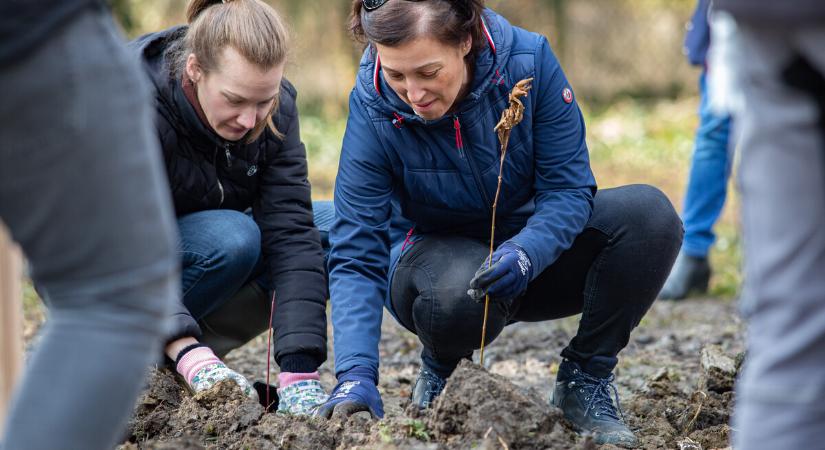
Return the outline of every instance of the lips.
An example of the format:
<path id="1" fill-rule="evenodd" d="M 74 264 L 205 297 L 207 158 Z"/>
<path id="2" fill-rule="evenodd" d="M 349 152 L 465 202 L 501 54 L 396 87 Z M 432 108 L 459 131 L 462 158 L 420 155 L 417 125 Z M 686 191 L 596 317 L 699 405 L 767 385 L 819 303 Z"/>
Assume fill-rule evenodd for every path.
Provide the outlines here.
<path id="1" fill-rule="evenodd" d="M 415 103 L 413 104 L 414 108 L 419 110 L 428 108 L 429 107 L 437 100 L 432 100 L 426 103 Z"/>

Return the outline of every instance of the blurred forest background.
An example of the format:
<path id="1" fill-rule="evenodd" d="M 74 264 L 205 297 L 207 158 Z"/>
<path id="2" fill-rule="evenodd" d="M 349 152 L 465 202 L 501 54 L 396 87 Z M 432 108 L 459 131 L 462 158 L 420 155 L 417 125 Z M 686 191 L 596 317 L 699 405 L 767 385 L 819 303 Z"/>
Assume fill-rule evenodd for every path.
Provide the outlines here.
<path id="1" fill-rule="evenodd" d="M 680 212 L 690 163 L 698 104 L 697 85 L 699 69 L 688 64 L 682 52 L 685 25 L 695 4 L 694 0 L 487 0 L 485 4 L 506 17 L 511 23 L 547 36 L 571 83 L 586 117 L 592 164 L 600 188 L 632 183 L 649 183 L 663 189 Z M 268 0 L 284 16 L 292 30 L 293 48 L 286 75 L 298 88 L 302 135 L 307 146 L 314 196 L 319 199 L 331 197 L 347 112 L 347 99 L 354 82 L 361 46 L 351 41 L 346 30 L 350 0 Z M 740 260 L 736 193 L 731 189 L 724 215 L 716 228 L 718 239 L 710 257 L 715 269 L 710 295 L 731 299 L 737 293 L 740 281 Z M 111 0 L 116 17 L 129 38 L 184 22 L 185 0 Z"/>

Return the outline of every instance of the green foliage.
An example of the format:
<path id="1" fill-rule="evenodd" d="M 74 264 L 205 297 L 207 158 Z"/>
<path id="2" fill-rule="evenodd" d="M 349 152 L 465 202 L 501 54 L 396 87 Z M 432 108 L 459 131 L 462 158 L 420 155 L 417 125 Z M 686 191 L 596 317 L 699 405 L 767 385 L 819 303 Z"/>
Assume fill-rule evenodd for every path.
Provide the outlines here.
<path id="1" fill-rule="evenodd" d="M 384 443 L 389 444 L 393 442 L 392 433 L 391 429 L 387 422 L 382 421 L 378 423 L 378 430 L 380 439 Z"/>
<path id="2" fill-rule="evenodd" d="M 417 439 L 425 442 L 430 440 L 430 437 L 427 431 L 426 425 L 423 421 L 415 419 L 410 419 L 405 426 L 406 436 Z"/>

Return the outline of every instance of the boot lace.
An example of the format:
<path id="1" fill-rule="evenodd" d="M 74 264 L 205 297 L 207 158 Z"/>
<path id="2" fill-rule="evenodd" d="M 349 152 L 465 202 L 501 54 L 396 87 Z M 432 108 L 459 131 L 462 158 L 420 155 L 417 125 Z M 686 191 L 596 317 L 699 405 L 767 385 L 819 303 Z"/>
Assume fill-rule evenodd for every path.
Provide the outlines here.
<path id="1" fill-rule="evenodd" d="M 586 415 L 593 410 L 596 417 L 604 416 L 624 421 L 625 417 L 621 408 L 617 389 L 613 383 L 614 379 L 613 374 L 605 378 L 598 378 L 577 369 L 574 374 L 575 376 L 575 383 L 580 385 L 579 389 L 581 393 L 585 394 L 586 407 L 584 414 Z M 615 407 L 612 400 L 615 399 Z M 611 399 L 611 391 L 613 395 Z"/>

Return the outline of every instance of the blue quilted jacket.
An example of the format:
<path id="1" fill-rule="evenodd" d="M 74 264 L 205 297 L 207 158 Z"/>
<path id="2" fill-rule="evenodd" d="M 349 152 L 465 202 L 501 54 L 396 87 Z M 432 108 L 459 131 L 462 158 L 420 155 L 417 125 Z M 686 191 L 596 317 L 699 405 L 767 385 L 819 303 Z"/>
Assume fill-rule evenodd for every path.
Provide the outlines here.
<path id="1" fill-rule="evenodd" d="M 343 144 L 335 190 L 336 220 L 330 232 L 331 248 L 329 264 L 336 373 L 340 373 L 358 365 L 377 369 L 382 307 L 389 304 L 388 291 L 392 271 L 405 241 L 414 243 L 417 238 L 427 233 L 457 234 L 489 241 L 492 201 L 496 191 L 499 163 L 499 144 L 494 128 L 508 104 L 508 95 L 516 82 L 534 76 L 533 88 L 524 100 L 524 120 L 512 130 L 505 163 L 501 195 L 497 209 L 496 245 L 508 240 L 522 247 L 531 258 L 536 276 L 553 263 L 583 229 L 590 216 L 596 185 L 590 168 L 583 119 L 570 86 L 545 37 L 511 25 L 504 18 L 487 9 L 484 22 L 488 45 L 476 58 L 471 91 L 452 114 L 430 122 L 419 117 L 395 94 L 385 81 L 373 48 L 368 46 L 361 61 L 356 84 L 350 96 L 350 111 Z"/>

